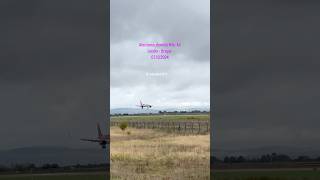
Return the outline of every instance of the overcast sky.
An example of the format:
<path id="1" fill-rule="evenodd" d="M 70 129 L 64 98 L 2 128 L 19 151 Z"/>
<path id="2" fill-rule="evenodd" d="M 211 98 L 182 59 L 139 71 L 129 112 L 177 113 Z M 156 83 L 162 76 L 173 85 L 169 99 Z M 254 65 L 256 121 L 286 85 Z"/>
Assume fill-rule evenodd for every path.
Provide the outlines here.
<path id="1" fill-rule="evenodd" d="M 96 123 L 99 122 L 105 126 L 105 112 L 107 103 L 106 98 L 106 41 L 105 37 L 106 31 L 106 15 L 103 1 L 79 0 L 31 0 L 27 1 L 17 0 L 5 0 L 0 2 L 0 20 L 1 24 L 0 43 L 1 54 L 0 67 L 0 117 L 1 121 L 0 130 L 0 150 L 28 146 L 44 146 L 95 147 L 100 148 L 98 145 L 79 141 L 80 138 L 97 137 Z"/>
<path id="2" fill-rule="evenodd" d="M 320 123 L 319 103 L 320 97 L 319 71 L 320 67 L 320 23 L 320 2 L 312 0 L 302 1 L 294 1 L 282 0 L 278 1 L 268 0 L 216 0 L 214 12 L 215 16 L 214 32 L 215 46 L 214 71 L 214 86 L 213 93 L 215 110 L 214 125 L 213 148 L 227 148 L 232 149 L 267 146 L 286 146 L 319 148 L 320 135 L 319 131 Z"/>
<path id="3" fill-rule="evenodd" d="M 215 0 L 215 46 L 214 73 L 214 102 L 215 111 L 213 148 L 242 148 L 281 145 L 292 146 L 309 146 L 318 147 L 320 120 L 318 108 L 320 96 L 319 71 L 320 13 L 318 9 L 320 2 L 313 0 L 302 1 L 272 0 Z M 96 136 L 95 122 L 103 122 L 106 104 L 105 97 L 105 57 L 104 36 L 105 32 L 104 6 L 97 1 L 34 0 L 22 1 L 7 0 L 0 2 L 0 19 L 3 26 L 1 30 L 0 93 L 0 114 L 1 118 L 0 135 L 1 149 L 35 145 L 48 145 L 93 146 L 79 142 L 78 138 Z M 111 107 L 134 107 L 140 99 L 157 107 L 176 107 L 192 105 L 209 105 L 209 1 L 163 0 L 154 1 L 146 0 L 137 1 L 111 0 Z M 165 62 L 151 61 L 143 48 L 138 48 L 138 42 L 181 42 L 181 48 L 173 48 L 174 53 L 171 59 Z M 166 77 L 149 77 L 145 74 L 154 72 L 167 73 Z"/>
<path id="4" fill-rule="evenodd" d="M 155 109 L 168 108 L 178 108 L 196 106 L 202 106 L 209 107 L 210 93 L 210 38 L 209 34 L 210 30 L 210 0 L 204 0 L 197 1 L 191 0 L 141 0 L 137 1 L 125 0 L 111 0 L 111 41 L 110 45 L 111 61 L 111 92 L 110 96 L 111 100 L 110 104 L 111 108 L 118 108 L 122 107 L 131 108 L 135 108 L 141 99 L 144 103 L 152 104 Z M 173 52 L 169 60 L 163 61 L 151 60 L 146 52 L 148 48 L 142 48 L 137 45 L 140 43 L 156 43 L 181 42 L 181 48 L 171 48 Z M 162 76 L 152 76 L 152 73 L 162 73 Z"/>

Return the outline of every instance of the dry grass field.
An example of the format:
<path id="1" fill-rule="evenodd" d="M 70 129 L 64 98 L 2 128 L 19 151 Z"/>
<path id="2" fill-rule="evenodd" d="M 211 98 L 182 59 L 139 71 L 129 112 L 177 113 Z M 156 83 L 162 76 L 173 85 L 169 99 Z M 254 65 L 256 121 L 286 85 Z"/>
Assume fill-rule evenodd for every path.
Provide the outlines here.
<path id="1" fill-rule="evenodd" d="M 206 180 L 210 179 L 210 167 L 209 163 L 210 151 L 210 143 L 209 134 L 205 135 L 180 135 L 152 129 L 141 129 L 129 128 L 123 131 L 118 127 L 111 127 L 111 143 L 110 147 L 111 159 L 111 179 L 136 180 L 148 179 L 161 180 L 195 179 L 200 180 Z"/>

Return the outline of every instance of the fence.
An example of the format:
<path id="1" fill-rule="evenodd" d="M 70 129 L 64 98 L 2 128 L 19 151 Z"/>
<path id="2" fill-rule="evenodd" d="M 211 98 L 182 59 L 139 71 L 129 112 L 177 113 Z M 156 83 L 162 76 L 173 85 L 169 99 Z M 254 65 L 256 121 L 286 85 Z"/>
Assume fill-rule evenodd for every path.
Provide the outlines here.
<path id="1" fill-rule="evenodd" d="M 150 129 L 157 129 L 164 130 L 172 132 L 181 133 L 199 133 L 197 134 L 205 133 L 209 133 L 210 131 L 210 125 L 209 121 L 158 121 L 111 121 L 110 124 L 112 126 L 119 126 L 121 122 L 125 122 L 127 123 L 129 127 L 139 128 Z"/>

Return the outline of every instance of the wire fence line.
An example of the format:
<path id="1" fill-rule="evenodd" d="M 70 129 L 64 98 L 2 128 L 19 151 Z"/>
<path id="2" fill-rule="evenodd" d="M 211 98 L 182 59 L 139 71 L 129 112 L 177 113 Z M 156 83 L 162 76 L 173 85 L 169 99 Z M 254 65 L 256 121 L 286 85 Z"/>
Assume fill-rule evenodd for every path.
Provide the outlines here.
<path id="1" fill-rule="evenodd" d="M 148 129 L 159 129 L 168 131 L 172 132 L 183 133 L 195 133 L 199 134 L 208 133 L 210 132 L 210 125 L 209 121 L 111 121 L 109 126 L 119 126 L 121 123 L 125 122 L 127 123 L 129 127 Z"/>

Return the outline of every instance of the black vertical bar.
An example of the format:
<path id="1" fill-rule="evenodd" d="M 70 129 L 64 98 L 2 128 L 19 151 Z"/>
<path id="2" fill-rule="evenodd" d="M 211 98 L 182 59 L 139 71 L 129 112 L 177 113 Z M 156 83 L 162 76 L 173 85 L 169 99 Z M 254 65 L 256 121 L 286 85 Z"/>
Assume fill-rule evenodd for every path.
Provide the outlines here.
<path id="1" fill-rule="evenodd" d="M 102 4 L 104 4 L 105 10 L 105 19 L 105 23 L 102 23 L 106 26 L 104 27 L 105 31 L 105 40 L 103 46 L 105 47 L 106 53 L 106 59 L 105 57 L 106 65 L 106 80 L 105 84 L 106 100 L 106 113 L 107 123 L 106 123 L 108 127 L 106 127 L 107 129 L 107 134 L 109 134 L 109 139 L 110 137 L 110 125 L 109 123 L 111 119 L 110 116 L 110 103 L 109 105 L 110 99 L 110 1 L 102 1 Z M 110 179 L 110 145 L 106 147 L 107 155 L 107 165 L 108 163 L 107 170 L 107 179 Z"/>
<path id="2" fill-rule="evenodd" d="M 210 122 L 210 179 L 213 179 L 212 167 L 213 167 L 212 161 L 213 159 L 213 155 L 211 150 L 214 148 L 212 147 L 213 141 L 213 131 L 212 133 L 213 127 L 213 119 L 214 115 L 213 110 L 214 112 L 213 105 L 214 105 L 213 98 L 213 75 L 213 68 L 217 68 L 212 66 L 214 66 L 214 59 L 213 61 L 214 55 L 214 11 L 215 13 L 214 6 L 215 8 L 214 3 L 216 1 L 210 1 L 210 120 L 209 118 Z"/>

